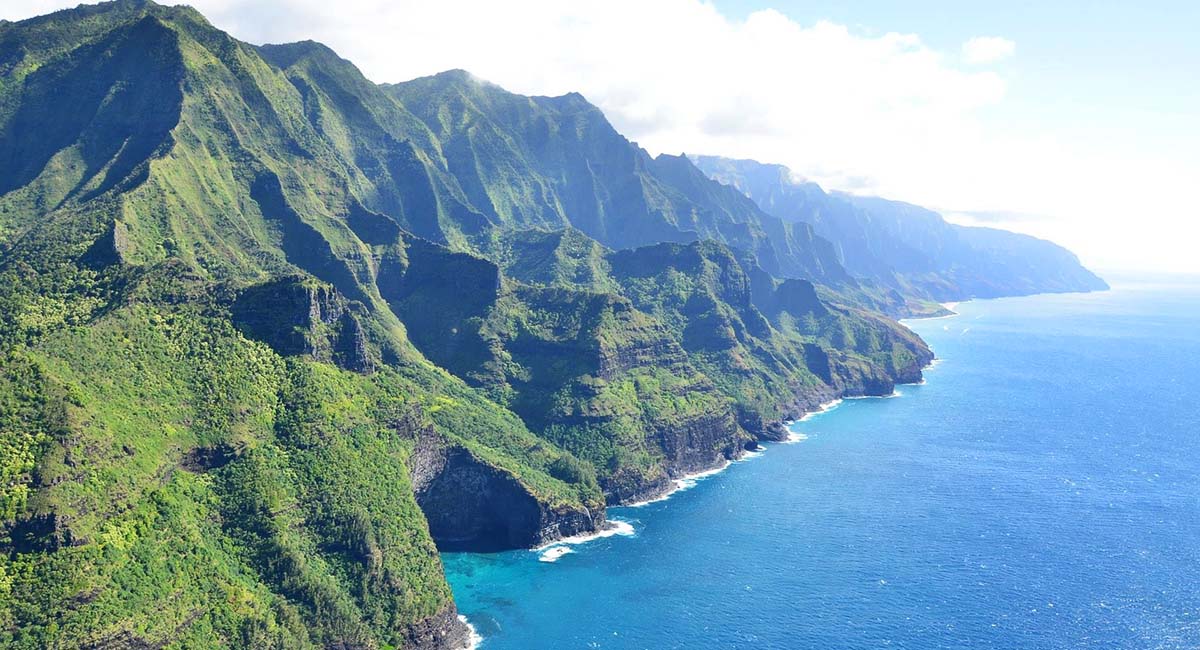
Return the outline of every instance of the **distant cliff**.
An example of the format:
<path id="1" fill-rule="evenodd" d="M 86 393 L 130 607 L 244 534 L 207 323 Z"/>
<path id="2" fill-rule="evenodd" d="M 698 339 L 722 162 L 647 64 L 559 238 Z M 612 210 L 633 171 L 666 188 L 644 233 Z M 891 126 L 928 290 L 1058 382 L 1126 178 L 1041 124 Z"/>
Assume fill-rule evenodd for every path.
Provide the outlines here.
<path id="1" fill-rule="evenodd" d="M 785 166 L 709 156 L 693 157 L 695 164 L 712 178 L 741 190 L 766 212 L 785 221 L 810 224 L 817 234 L 833 243 L 840 261 L 850 273 L 918 296 L 944 301 L 1044 293 L 1105 290 L 1108 284 L 1081 265 L 1075 255 L 1058 245 L 1033 237 L 1000 230 L 950 224 L 933 211 L 906 203 L 825 191 L 815 183 L 798 181 Z"/>

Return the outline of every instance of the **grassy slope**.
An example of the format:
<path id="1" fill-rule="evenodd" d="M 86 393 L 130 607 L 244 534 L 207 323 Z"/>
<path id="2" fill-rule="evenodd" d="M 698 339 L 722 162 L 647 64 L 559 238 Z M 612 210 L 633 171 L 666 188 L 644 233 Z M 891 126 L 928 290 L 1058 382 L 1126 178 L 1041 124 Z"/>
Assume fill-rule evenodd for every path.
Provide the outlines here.
<path id="1" fill-rule="evenodd" d="M 13 358 L 27 370 L 20 382 L 41 406 L 36 489 L 24 507 L 28 523 L 12 532 L 15 553 L 5 558 L 4 627 L 13 647 L 172 641 L 182 647 L 206 647 L 215 639 L 274 647 L 296 647 L 342 640 L 396 642 L 406 624 L 434 615 L 449 603 L 439 561 L 404 476 L 409 441 L 388 423 L 395 410 L 409 408 L 401 393 L 378 378 L 367 378 L 309 362 L 286 362 L 264 345 L 245 340 L 225 320 L 210 318 L 189 306 L 172 310 L 138 298 L 84 327 L 63 329 Z M 223 459 L 208 462 L 200 458 L 207 449 Z"/>

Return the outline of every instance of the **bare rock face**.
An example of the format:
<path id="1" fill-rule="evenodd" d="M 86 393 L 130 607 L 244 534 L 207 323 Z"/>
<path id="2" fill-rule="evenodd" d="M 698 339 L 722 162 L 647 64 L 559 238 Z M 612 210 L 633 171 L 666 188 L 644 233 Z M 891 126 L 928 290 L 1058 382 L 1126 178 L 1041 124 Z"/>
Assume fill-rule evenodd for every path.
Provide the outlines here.
<path id="1" fill-rule="evenodd" d="M 369 347 L 367 336 L 358 315 L 352 309 L 342 313 L 337 322 L 336 333 L 331 341 L 332 359 L 338 365 L 349 370 L 366 373 L 374 369 L 375 363 Z"/>
<path id="2" fill-rule="evenodd" d="M 631 504 L 651 499 L 669 492 L 674 484 L 670 475 L 665 471 L 654 473 L 640 472 L 633 468 L 621 468 L 616 472 L 605 482 L 604 487 L 606 498 L 609 505 Z"/>
<path id="3" fill-rule="evenodd" d="M 431 535 L 440 548 L 447 549 L 483 551 L 534 547 L 566 537 L 596 530 L 605 524 L 604 512 L 592 513 L 586 509 L 556 508 L 542 502 L 510 473 L 479 458 L 468 449 L 444 439 L 430 429 L 418 434 L 416 447 L 409 461 L 415 496 L 428 521 Z"/>
<path id="4" fill-rule="evenodd" d="M 120 221 L 113 221 L 106 230 L 88 249 L 80 260 L 85 265 L 96 269 L 124 263 L 132 248 L 126 224 Z"/>
<path id="5" fill-rule="evenodd" d="M 658 427 L 655 433 L 667 459 L 667 469 L 673 477 L 710 469 L 740 456 L 750 438 L 739 428 L 732 411 L 723 410 L 690 418 L 670 427 Z"/>
<path id="6" fill-rule="evenodd" d="M 365 309 L 358 303 L 349 301 L 332 286 L 315 280 L 296 276 L 271 281 L 250 287 L 241 292 L 231 308 L 234 323 L 246 336 L 265 342 L 281 355 L 309 355 L 319 360 L 335 363 L 341 367 L 358 372 L 370 372 L 377 366 L 359 315 Z"/>
<path id="7" fill-rule="evenodd" d="M 451 604 L 433 616 L 408 626 L 402 648 L 414 650 L 456 650 L 468 648 L 469 629 L 458 617 L 456 607 Z"/>

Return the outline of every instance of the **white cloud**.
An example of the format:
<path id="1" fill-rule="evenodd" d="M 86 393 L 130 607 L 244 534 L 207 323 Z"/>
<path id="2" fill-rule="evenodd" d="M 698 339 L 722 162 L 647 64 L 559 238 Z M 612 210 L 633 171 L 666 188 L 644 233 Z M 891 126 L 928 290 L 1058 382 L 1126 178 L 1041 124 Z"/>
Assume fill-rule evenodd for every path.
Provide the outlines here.
<path id="1" fill-rule="evenodd" d="M 1015 52 L 1016 45 L 1013 41 L 1000 37 L 987 36 L 983 37 L 975 37 L 968 40 L 962 45 L 962 53 L 965 61 L 970 64 L 982 64 L 993 63 L 1011 57 Z"/>
<path id="2" fill-rule="evenodd" d="M 578 90 L 604 110 L 616 128 L 654 152 L 712 153 L 786 164 L 797 174 L 836 189 L 877 194 L 962 213 L 990 211 L 1054 216 L 1011 223 L 1012 228 L 1055 239 L 1079 252 L 1086 262 L 1114 265 L 1193 266 L 1200 263 L 1192 251 L 1197 220 L 1188 192 L 1200 172 L 1190 148 L 1178 146 L 1175 160 L 1113 143 L 1108 132 L 1086 140 L 1084 149 L 1050 129 L 1021 128 L 984 117 L 1004 109 L 1011 75 L 964 64 L 1012 52 L 1012 43 L 995 38 L 971 39 L 962 53 L 937 51 L 914 34 L 866 34 L 828 21 L 802 25 L 773 10 L 755 12 L 743 20 L 732 20 L 701 0 L 562 0 L 404 2 L 369 0 L 189 0 L 217 25 L 250 42 L 279 42 L 311 38 L 326 43 L 359 66 L 372 80 L 393 82 L 458 67 L 522 94 L 557 94 Z M 76 0 L 9 0 L 0 14 L 13 19 Z M 1138 229 L 1130 229 L 1130 215 L 1136 215 Z"/>

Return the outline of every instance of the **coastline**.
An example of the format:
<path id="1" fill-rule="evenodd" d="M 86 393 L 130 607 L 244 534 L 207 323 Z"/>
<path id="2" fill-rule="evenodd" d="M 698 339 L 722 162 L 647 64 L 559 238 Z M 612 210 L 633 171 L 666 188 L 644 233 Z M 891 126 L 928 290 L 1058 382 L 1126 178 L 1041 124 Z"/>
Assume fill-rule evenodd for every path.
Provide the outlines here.
<path id="1" fill-rule="evenodd" d="M 809 439 L 807 435 L 790 429 L 796 423 L 808 421 L 815 417 L 832 411 L 842 404 L 846 398 L 839 397 L 820 404 L 814 410 L 807 412 L 797 419 L 793 420 L 786 420 L 782 424 L 788 433 L 786 438 L 779 443 L 782 444 L 792 444 Z"/>
<path id="2" fill-rule="evenodd" d="M 782 429 L 786 433 L 775 439 L 756 441 L 757 448 L 744 451 L 733 459 L 726 459 L 714 467 L 685 474 L 671 480 L 672 487 L 661 493 L 628 503 L 621 504 L 614 507 L 631 508 L 640 508 L 669 499 L 676 494 L 694 487 L 699 481 L 721 473 L 736 463 L 751 459 L 765 453 L 767 443 L 794 444 L 807 439 L 807 435 L 791 430 L 792 425 L 806 421 L 834 410 L 847 400 L 896 398 L 903 395 L 896 387 L 906 385 L 921 385 L 926 382 L 923 374 L 919 381 L 903 382 L 896 382 L 891 392 L 883 395 L 851 394 L 844 392 L 839 395 L 835 392 L 832 397 L 816 404 L 814 407 L 805 409 L 798 417 L 789 417 L 774 422 L 770 428 Z M 936 366 L 941 360 L 936 356 L 920 368 L 922 372 Z M 932 318 L 946 318 L 951 316 L 940 316 Z M 959 303 L 947 303 L 955 306 Z"/>
<path id="3" fill-rule="evenodd" d="M 745 461 L 765 453 L 764 443 L 793 444 L 809 439 L 806 435 L 791 429 L 794 424 L 806 421 L 834 410 L 847 400 L 897 398 L 903 395 L 896 387 L 907 385 L 922 385 L 926 383 L 923 373 L 918 381 L 906 382 L 896 382 L 891 393 L 882 395 L 852 394 L 843 393 L 819 403 L 811 409 L 806 409 L 799 417 L 782 419 L 774 423 L 773 427 L 781 428 L 787 433 L 783 437 L 773 440 L 760 440 L 755 450 L 744 450 L 742 454 L 733 459 L 727 459 L 716 467 L 687 474 L 672 480 L 675 486 L 661 494 L 645 499 L 622 505 L 617 507 L 640 508 L 652 504 L 668 500 L 674 495 L 695 486 L 697 482 L 723 472 L 735 463 Z M 960 302 L 941 303 L 952 314 L 925 318 L 920 320 L 933 320 L 960 316 L 951 308 L 959 306 Z M 942 360 L 935 356 L 919 369 L 922 373 L 926 370 L 936 367 Z"/>
<path id="4" fill-rule="evenodd" d="M 732 464 L 759 455 L 766 443 L 797 443 L 807 438 L 804 434 L 791 430 L 792 425 L 833 409 L 845 399 L 888 398 L 903 395 L 897 388 L 902 385 L 918 385 L 924 383 L 923 371 L 940 361 L 928 350 L 929 354 L 920 354 L 913 364 L 887 373 L 882 377 L 850 377 L 849 386 L 840 381 L 830 384 L 802 384 L 791 387 L 791 398 L 780 400 L 775 419 L 757 421 L 749 439 L 734 445 L 729 445 L 705 462 L 695 458 L 678 460 L 675 467 L 667 466 L 665 474 L 635 486 L 621 494 L 611 494 L 605 508 L 639 508 L 667 500 L 677 493 L 691 488 L 699 481 L 724 471 Z M 558 539 L 543 539 L 527 548 L 541 553 L 554 546 L 567 546 L 615 534 L 609 524 L 602 522 L 597 528 Z M 561 551 L 545 556 L 544 561 L 554 561 L 566 553 Z M 957 302 L 942 303 L 942 312 L 957 306 Z M 942 318 L 959 315 L 953 313 L 929 318 Z"/>
<path id="5" fill-rule="evenodd" d="M 769 428 L 786 432 L 780 437 L 767 439 L 759 438 L 751 449 L 740 449 L 736 457 L 723 459 L 717 464 L 708 468 L 686 473 L 668 480 L 668 489 L 627 503 L 614 504 L 612 508 L 640 508 L 668 500 L 677 494 L 695 487 L 700 481 L 722 473 L 736 463 L 752 459 L 765 453 L 765 443 L 794 444 L 808 439 L 808 435 L 792 430 L 792 426 L 832 411 L 847 400 L 896 398 L 904 395 L 897 388 L 903 385 L 921 385 L 927 383 L 922 373 L 917 381 L 896 381 L 890 393 L 878 395 L 863 394 L 845 390 L 825 392 L 826 399 L 807 408 L 801 407 L 799 416 L 787 417 L 774 422 Z M 564 556 L 574 552 L 572 547 L 599 539 L 615 536 L 632 536 L 637 532 L 629 522 L 619 519 L 607 519 L 602 527 L 596 530 L 558 539 L 527 549 L 537 554 L 539 562 L 552 563 Z M 959 306 L 959 302 L 941 303 L 952 314 L 923 318 L 919 320 L 932 320 L 955 317 L 961 315 L 950 308 Z M 920 368 L 920 372 L 933 368 L 942 360 L 935 356 Z"/>
<path id="6" fill-rule="evenodd" d="M 803 411 L 798 417 L 785 418 L 775 422 L 772 427 L 784 430 L 787 434 L 779 439 L 757 441 L 752 449 L 740 449 L 735 457 L 723 459 L 713 467 L 684 474 L 669 480 L 670 488 L 661 493 L 642 500 L 612 507 L 637 509 L 668 500 L 677 494 L 691 489 L 704 480 L 716 476 L 738 463 L 753 459 L 766 453 L 766 443 L 793 444 L 808 440 L 808 435 L 792 429 L 795 425 L 834 411 L 848 400 L 896 398 L 904 394 L 897 389 L 903 385 L 920 385 L 927 382 L 922 373 L 918 382 L 896 382 L 891 393 L 883 395 L 853 395 L 846 392 L 826 394 L 826 399 Z M 564 556 L 576 553 L 575 547 L 600 539 L 617 536 L 633 536 L 637 533 L 632 523 L 622 518 L 607 518 L 600 529 L 561 538 L 529 549 L 539 563 L 553 564 Z M 485 639 L 461 613 L 458 618 L 468 631 L 463 648 L 467 650 L 479 650 Z M 937 366 L 943 360 L 935 356 L 919 369 L 923 372 Z M 959 316 L 958 311 L 948 315 L 925 318 L 920 320 L 934 320 Z M 942 305 L 948 309 L 960 303 L 952 302 Z"/>
<path id="7" fill-rule="evenodd" d="M 466 629 L 467 633 L 462 647 L 465 650 L 477 650 L 481 645 L 484 639 L 478 632 L 475 627 L 471 624 L 465 615 L 458 614 L 457 619 Z"/>
<path id="8" fill-rule="evenodd" d="M 672 487 L 660 494 L 641 500 L 622 505 L 617 507 L 640 508 L 655 503 L 668 500 L 673 495 L 694 486 L 696 481 L 716 475 L 731 466 L 735 461 L 725 459 L 718 466 L 708 469 L 685 474 L 670 481 Z"/>
<path id="9" fill-rule="evenodd" d="M 917 316 L 900 319 L 895 321 L 908 328 L 907 322 L 920 320 L 923 321 L 930 321 L 954 318 L 962 315 L 955 309 L 960 305 L 967 302 L 971 302 L 973 299 L 968 300 L 939 303 L 942 307 L 951 313 L 934 316 Z"/>
<path id="10" fill-rule="evenodd" d="M 568 547 L 589 542 L 598 539 L 614 536 L 631 536 L 636 532 L 630 523 L 619 519 L 606 519 L 604 526 L 597 530 L 565 537 L 528 549 L 533 552 L 542 552 L 555 547 Z"/>
<path id="11" fill-rule="evenodd" d="M 695 487 L 699 482 L 722 473 L 737 463 L 744 462 L 760 456 L 767 451 L 762 442 L 771 442 L 779 444 L 794 444 L 808 439 L 807 435 L 791 430 L 793 425 L 833 411 L 847 400 L 872 399 L 886 399 L 900 397 L 904 394 L 894 389 L 891 393 L 884 395 L 846 395 L 821 402 L 814 409 L 805 411 L 799 418 L 780 420 L 777 424 L 787 431 L 786 437 L 776 440 L 759 442 L 759 447 L 753 450 L 745 450 L 735 458 L 723 460 L 719 465 L 703 470 L 687 473 L 671 480 L 672 487 L 664 492 L 639 501 L 612 506 L 616 508 L 642 508 L 652 504 L 666 501 L 675 495 Z M 564 556 L 574 552 L 571 547 L 615 535 L 632 536 L 637 532 L 629 522 L 619 519 L 607 519 L 605 527 L 599 530 L 564 538 L 528 549 L 538 554 L 540 562 L 552 563 Z M 941 360 L 935 358 L 922 367 L 922 371 L 933 367 Z M 925 384 L 923 376 L 920 382 L 899 383 L 895 386 Z"/>
<path id="12" fill-rule="evenodd" d="M 726 470 L 736 463 L 748 461 L 763 454 L 765 449 L 760 447 L 753 450 L 746 450 L 736 458 L 724 460 L 721 464 L 715 467 L 690 473 L 686 473 L 679 477 L 671 480 L 673 486 L 664 493 L 642 500 L 616 506 L 623 508 L 640 508 L 652 504 L 668 500 L 675 494 L 692 488 L 700 481 L 718 474 Z"/>
<path id="13" fill-rule="evenodd" d="M 582 548 L 556 573 L 521 556 L 510 568 L 538 599 L 510 613 L 488 598 L 512 597 L 503 585 L 492 589 L 469 571 L 457 572 L 454 584 L 470 590 L 480 612 L 494 613 L 516 644 L 488 640 L 506 648 L 537 647 L 527 639 L 550 629 L 542 638 L 557 639 L 573 627 L 527 627 L 523 636 L 510 631 L 530 611 L 543 612 L 577 593 L 606 610 L 578 636 L 624 647 L 606 636 L 615 630 L 649 648 L 682 639 L 694 648 L 707 645 L 711 631 L 755 634 L 768 647 L 792 647 L 790 626 L 801 625 L 815 647 L 832 636 L 829 620 L 852 632 L 886 603 L 890 639 L 903 632 L 908 643 L 919 646 L 928 637 L 930 619 L 912 618 L 913 601 L 971 624 L 979 646 L 999 639 L 994 622 L 1053 602 L 1060 614 L 1036 618 L 1037 628 L 1010 627 L 1004 630 L 1035 646 L 1049 638 L 1062 640 L 1063 593 L 1075 593 L 1076 603 L 1093 603 L 1095 576 L 1075 569 L 1096 558 L 1113 562 L 1105 583 L 1116 594 L 1129 587 L 1121 578 L 1146 568 L 1138 553 L 1106 553 L 1155 523 L 1174 536 L 1163 542 L 1164 562 L 1186 544 L 1188 532 L 1161 520 L 1157 508 L 1146 510 L 1144 519 L 1099 518 L 1114 525 L 1096 540 L 1093 522 L 1070 517 L 1076 507 L 1108 512 L 1111 491 L 1135 488 L 1179 509 L 1179 521 L 1187 521 L 1187 509 L 1173 488 L 1124 471 L 1120 443 L 1129 426 L 1154 415 L 1153 401 L 1107 429 L 1108 456 L 1094 460 L 1089 415 L 1097 405 L 1093 394 L 1075 393 L 1073 415 L 1055 420 L 1056 405 L 1041 398 L 1038 384 L 1018 384 L 999 401 L 989 394 L 990 384 L 1017 348 L 1036 364 L 1050 343 L 1074 339 L 1069 327 L 1046 328 L 1049 319 L 1086 312 L 1088 339 L 1112 356 L 1086 352 L 1086 357 L 1117 371 L 1144 346 L 1125 351 L 1115 332 L 1138 331 L 1142 341 L 1155 341 L 1162 331 L 1198 345 L 1186 321 L 1163 319 L 1155 330 L 1156 315 L 1118 303 L 1097 311 L 1086 300 L 1055 302 L 1046 318 L 1031 317 L 1025 303 L 993 310 L 989 302 L 962 309 L 962 318 L 944 332 L 941 323 L 913 324 L 945 358 L 925 389 L 899 389 L 906 400 L 848 405 L 835 419 L 786 422 L 792 430 L 810 433 L 807 446 L 790 449 L 720 479 L 673 504 L 622 516 L 641 519 L 638 538 Z M 1043 420 L 1071 426 L 1055 440 L 1076 451 L 1081 464 L 1040 466 L 1036 481 L 1053 497 L 1025 490 L 1028 440 L 1018 434 Z M 1030 525 L 1052 521 L 1035 508 L 1054 507 L 1052 531 L 1074 555 L 1071 561 L 1047 566 L 1040 535 L 1029 535 Z M 927 573 L 930 555 L 950 567 L 938 593 L 913 592 L 909 578 Z M 990 442 L 1004 442 L 984 455 L 962 452 L 978 441 L 975 422 L 998 423 Z M 1116 459 L 1106 487 L 1075 485 L 1077 478 L 1107 459 Z M 824 613 L 819 621 L 763 606 L 764 602 L 812 603 Z M 1191 630 L 1186 586 L 1168 582 L 1164 588 L 1176 600 L 1180 629 Z M 957 331 L 986 311 L 978 345 L 958 343 Z M 992 519 L 996 490 L 1007 487 L 1022 499 L 1002 499 L 1010 517 Z M 1164 444 L 1161 466 L 1180 470 L 1170 478 L 1185 481 L 1193 468 L 1177 464 Z M 1043 367 L 1050 375 L 1079 356 L 1065 348 Z M 1189 439 L 1186 429 L 1164 419 L 1164 441 Z M 997 546 L 988 526 L 1004 526 L 1014 543 Z M 929 498 L 938 498 L 938 510 L 929 517 L 912 517 Z M 987 582 L 987 599 L 955 599 Z M 830 585 L 847 585 L 847 602 L 828 598 Z M 939 630 L 945 644 L 961 643 L 959 628 Z M 1005 413 L 1015 403 L 1029 416 L 1008 422 Z M 1095 609 L 1096 625 L 1109 623 L 1114 609 Z M 634 597 L 643 598 L 633 617 L 619 610 Z M 1171 371 L 1188 372 L 1187 358 L 1168 360 Z M 1013 366 L 1000 377 L 1010 380 L 1024 376 L 1024 366 Z M 829 551 L 846 549 L 851 561 L 831 562 Z M 1147 503 L 1139 499 L 1121 505 L 1132 513 Z M 879 494 L 904 496 L 897 504 L 879 501 Z M 1116 386 L 1120 373 L 1095 373 Z M 1014 558 L 1024 564 L 997 565 L 997 558 Z M 1160 593 L 1157 585 L 1145 585 L 1147 598 Z M 952 559 L 974 559 L 964 571 Z M 1075 375 L 1086 379 L 1094 370 L 1088 366 Z M 1127 413 L 1124 405 L 1109 405 L 1113 412 Z M 977 616 L 981 604 L 989 608 L 987 617 Z M 1170 375 L 1154 388 L 1178 381 Z M 945 429 L 926 429 L 931 420 Z M 690 627 L 696 619 L 711 627 Z"/>

